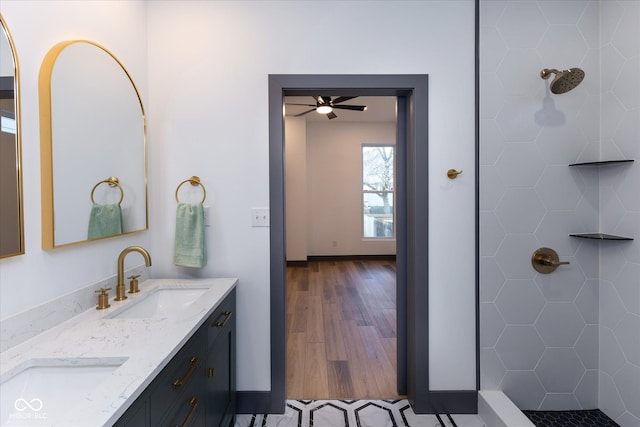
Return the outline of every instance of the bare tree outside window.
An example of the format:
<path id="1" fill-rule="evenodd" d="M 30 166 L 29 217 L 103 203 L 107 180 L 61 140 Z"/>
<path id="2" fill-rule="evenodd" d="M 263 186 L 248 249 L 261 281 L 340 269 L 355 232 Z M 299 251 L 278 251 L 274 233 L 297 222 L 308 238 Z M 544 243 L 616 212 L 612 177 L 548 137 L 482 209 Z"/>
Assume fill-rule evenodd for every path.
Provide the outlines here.
<path id="1" fill-rule="evenodd" d="M 362 145 L 362 152 L 363 188 L 363 238 L 394 238 L 394 165 L 395 161 L 394 154 L 394 145 Z"/>

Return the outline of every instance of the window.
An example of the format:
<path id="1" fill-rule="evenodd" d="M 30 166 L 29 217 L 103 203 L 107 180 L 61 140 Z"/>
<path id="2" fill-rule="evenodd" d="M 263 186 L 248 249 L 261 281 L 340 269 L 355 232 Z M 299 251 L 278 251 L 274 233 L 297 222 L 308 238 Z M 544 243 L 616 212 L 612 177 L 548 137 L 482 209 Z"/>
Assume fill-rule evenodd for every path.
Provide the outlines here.
<path id="1" fill-rule="evenodd" d="M 363 226 L 363 238 L 394 238 L 394 201 L 395 197 L 394 190 L 394 145 L 362 145 L 362 158 Z"/>

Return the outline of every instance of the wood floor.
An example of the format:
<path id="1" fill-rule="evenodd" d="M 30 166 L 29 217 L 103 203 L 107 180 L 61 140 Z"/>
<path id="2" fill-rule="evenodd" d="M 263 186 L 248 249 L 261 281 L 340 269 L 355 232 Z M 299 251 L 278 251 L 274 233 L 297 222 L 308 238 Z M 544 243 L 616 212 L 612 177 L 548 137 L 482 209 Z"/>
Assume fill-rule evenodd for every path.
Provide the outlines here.
<path id="1" fill-rule="evenodd" d="M 286 382 L 288 399 L 397 399 L 396 372 L 396 275 L 395 261 L 366 260 L 348 261 L 330 261 L 309 262 L 308 267 L 287 267 L 287 339 Z"/>

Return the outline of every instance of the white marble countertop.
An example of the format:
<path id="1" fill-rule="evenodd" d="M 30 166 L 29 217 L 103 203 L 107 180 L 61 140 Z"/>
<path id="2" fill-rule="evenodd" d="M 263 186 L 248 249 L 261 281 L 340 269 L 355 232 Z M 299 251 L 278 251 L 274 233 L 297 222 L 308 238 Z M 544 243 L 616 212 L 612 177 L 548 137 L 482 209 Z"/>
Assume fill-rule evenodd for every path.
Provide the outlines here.
<path id="1" fill-rule="evenodd" d="M 68 427 L 111 426 L 127 409 L 237 284 L 237 278 L 218 278 L 214 279 L 150 279 L 140 284 L 140 294 L 128 294 L 128 299 L 120 302 L 113 301 L 114 289 L 110 293 L 110 308 L 102 310 L 88 310 L 18 345 L 0 353 L 0 377 L 2 382 L 27 366 L 34 360 L 47 360 L 60 361 L 91 358 L 98 363 L 103 360 L 107 365 L 126 360 L 85 396 L 76 402 L 66 402 L 64 413 L 57 419 L 50 417 L 27 420 L 2 415 L 3 425 L 55 426 Z M 179 287 L 209 288 L 206 292 L 186 309 L 166 317 L 142 319 L 108 318 L 145 297 L 154 288 Z"/>

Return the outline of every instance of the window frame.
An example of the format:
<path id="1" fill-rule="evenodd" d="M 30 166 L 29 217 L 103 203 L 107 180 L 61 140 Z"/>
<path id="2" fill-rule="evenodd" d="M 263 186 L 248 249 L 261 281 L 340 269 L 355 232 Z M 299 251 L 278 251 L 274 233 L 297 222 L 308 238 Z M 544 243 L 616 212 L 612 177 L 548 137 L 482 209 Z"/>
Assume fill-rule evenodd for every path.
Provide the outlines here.
<path id="1" fill-rule="evenodd" d="M 365 241 L 386 240 L 384 241 L 395 240 L 397 235 L 396 224 L 396 219 L 397 215 L 396 210 L 396 201 L 397 197 L 396 190 L 396 173 L 397 175 L 396 147 L 396 143 L 362 143 L 360 149 L 360 212 L 361 238 Z M 391 190 L 364 190 L 364 156 L 365 148 L 370 148 L 372 147 L 390 147 L 393 151 L 393 184 Z M 373 194 L 380 193 L 383 192 L 392 194 L 392 202 L 393 210 L 392 214 L 393 224 L 393 229 L 392 236 L 373 236 L 371 237 L 365 236 L 365 225 L 364 220 L 365 216 L 364 212 L 365 194 Z"/>

